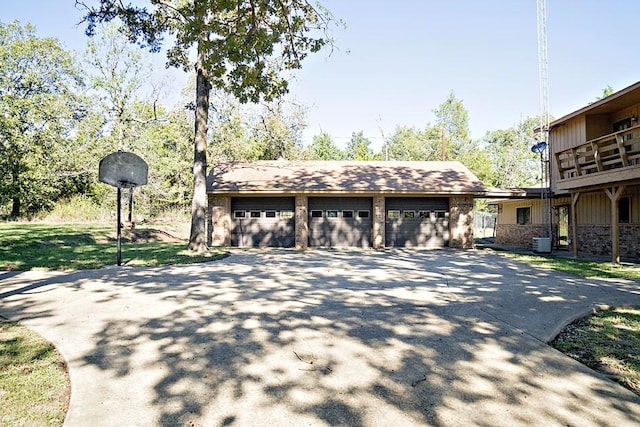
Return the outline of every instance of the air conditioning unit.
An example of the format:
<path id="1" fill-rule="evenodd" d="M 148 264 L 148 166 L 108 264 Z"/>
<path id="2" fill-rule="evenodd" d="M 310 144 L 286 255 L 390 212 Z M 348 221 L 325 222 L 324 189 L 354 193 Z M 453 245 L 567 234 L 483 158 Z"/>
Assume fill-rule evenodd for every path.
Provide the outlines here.
<path id="1" fill-rule="evenodd" d="M 533 252 L 538 253 L 551 253 L 552 238 L 548 237 L 533 237 Z"/>

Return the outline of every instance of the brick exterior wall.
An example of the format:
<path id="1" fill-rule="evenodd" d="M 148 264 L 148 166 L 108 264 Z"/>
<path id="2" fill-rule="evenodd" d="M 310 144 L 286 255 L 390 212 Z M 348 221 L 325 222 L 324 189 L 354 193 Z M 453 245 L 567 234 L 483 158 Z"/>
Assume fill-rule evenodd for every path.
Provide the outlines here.
<path id="1" fill-rule="evenodd" d="M 584 256 L 611 256 L 611 228 L 607 225 L 584 225 L 578 225 L 578 254 Z M 541 236 L 541 225 L 509 225 L 499 224 L 496 228 L 496 243 L 501 245 L 532 249 L 532 238 Z M 639 260 L 640 256 L 640 224 L 619 224 L 620 234 L 620 254 L 622 258 Z M 554 231 L 558 226 L 554 224 Z M 571 244 L 569 249 L 574 250 Z"/>
<path id="2" fill-rule="evenodd" d="M 496 229 L 496 243 L 501 245 L 518 247 L 532 249 L 532 239 L 535 237 L 540 237 L 542 234 L 542 226 L 538 224 L 532 225 L 521 225 L 497 224 Z"/>
<path id="3" fill-rule="evenodd" d="M 309 240 L 308 213 L 308 196 L 296 196 L 295 201 L 295 247 L 299 249 L 307 249 Z"/>
<path id="4" fill-rule="evenodd" d="M 611 247 L 611 227 L 607 225 L 578 225 L 578 249 L 579 255 L 604 256 L 611 256 L 612 252 Z M 619 224 L 620 238 L 620 254 L 622 258 L 640 259 L 640 224 Z"/>
<path id="5" fill-rule="evenodd" d="M 473 197 L 469 196 L 452 196 L 450 200 L 449 212 L 450 240 L 449 246 L 453 248 L 458 248 L 469 249 L 474 247 L 473 222 Z"/>
<path id="6" fill-rule="evenodd" d="M 385 221 L 386 217 L 385 210 L 385 196 L 377 196 L 373 198 L 373 213 L 372 246 L 375 249 L 380 249 L 384 248 L 385 244 Z"/>
<path id="7" fill-rule="evenodd" d="M 211 246 L 221 246 L 225 247 L 231 245 L 231 198 L 227 196 L 214 196 L 210 195 L 209 198 L 208 209 L 209 213 L 208 228 L 208 244 Z"/>

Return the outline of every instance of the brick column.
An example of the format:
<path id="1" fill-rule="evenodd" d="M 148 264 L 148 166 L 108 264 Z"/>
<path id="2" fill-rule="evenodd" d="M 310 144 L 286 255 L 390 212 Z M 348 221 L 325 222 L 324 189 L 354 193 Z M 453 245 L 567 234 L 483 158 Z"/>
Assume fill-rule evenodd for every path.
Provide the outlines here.
<path id="1" fill-rule="evenodd" d="M 228 196 L 217 196 L 209 195 L 209 216 L 210 218 L 209 235 L 210 246 L 222 246 L 227 247 L 231 245 L 231 198 Z"/>
<path id="2" fill-rule="evenodd" d="M 450 242 L 449 246 L 453 248 L 458 248 L 469 249 L 474 247 L 473 224 L 473 196 L 454 196 L 450 198 L 450 214 L 449 218 L 450 236 Z"/>
<path id="3" fill-rule="evenodd" d="M 295 201 L 295 247 L 299 249 L 306 249 L 308 246 L 309 237 L 308 232 L 308 196 L 296 196 Z"/>
<path id="4" fill-rule="evenodd" d="M 372 245 L 374 249 L 381 249 L 385 247 L 385 196 L 377 196 L 373 198 L 373 214 L 372 221 L 373 219 L 372 232 Z"/>

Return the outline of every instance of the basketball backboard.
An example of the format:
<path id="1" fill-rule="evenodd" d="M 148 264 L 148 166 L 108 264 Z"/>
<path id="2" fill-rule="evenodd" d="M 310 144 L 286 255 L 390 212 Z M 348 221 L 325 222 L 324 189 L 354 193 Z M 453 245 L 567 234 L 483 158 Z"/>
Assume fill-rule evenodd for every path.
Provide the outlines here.
<path id="1" fill-rule="evenodd" d="M 110 154 L 103 158 L 99 164 L 99 181 L 120 188 L 131 188 L 147 184 L 148 165 L 142 158 L 131 152 L 118 151 Z"/>

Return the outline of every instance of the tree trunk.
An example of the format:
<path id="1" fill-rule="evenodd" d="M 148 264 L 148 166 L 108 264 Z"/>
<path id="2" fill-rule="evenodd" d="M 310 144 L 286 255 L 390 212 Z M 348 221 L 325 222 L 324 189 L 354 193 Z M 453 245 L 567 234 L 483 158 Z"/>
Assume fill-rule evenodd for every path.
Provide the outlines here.
<path id="1" fill-rule="evenodd" d="M 17 168 L 13 168 L 12 173 L 12 182 L 15 192 L 12 201 L 11 218 L 17 218 L 20 216 L 21 204 L 20 195 L 17 195 L 18 191 L 16 191 L 19 187 L 18 183 L 19 177 L 19 173 L 17 172 Z"/>
<path id="2" fill-rule="evenodd" d="M 21 208 L 20 198 L 16 196 L 17 197 L 13 197 L 12 202 L 11 217 L 13 218 L 17 218 L 20 216 L 20 212 Z"/>
<path id="3" fill-rule="evenodd" d="M 193 251 L 204 252 L 208 250 L 206 242 L 206 168 L 207 130 L 209 103 L 210 82 L 206 73 L 203 67 L 203 52 L 199 50 L 196 68 L 197 75 L 196 90 L 196 104 L 194 150 L 194 164 L 193 168 L 194 176 L 194 186 L 192 206 L 192 216 L 190 238 L 188 248 Z"/>

